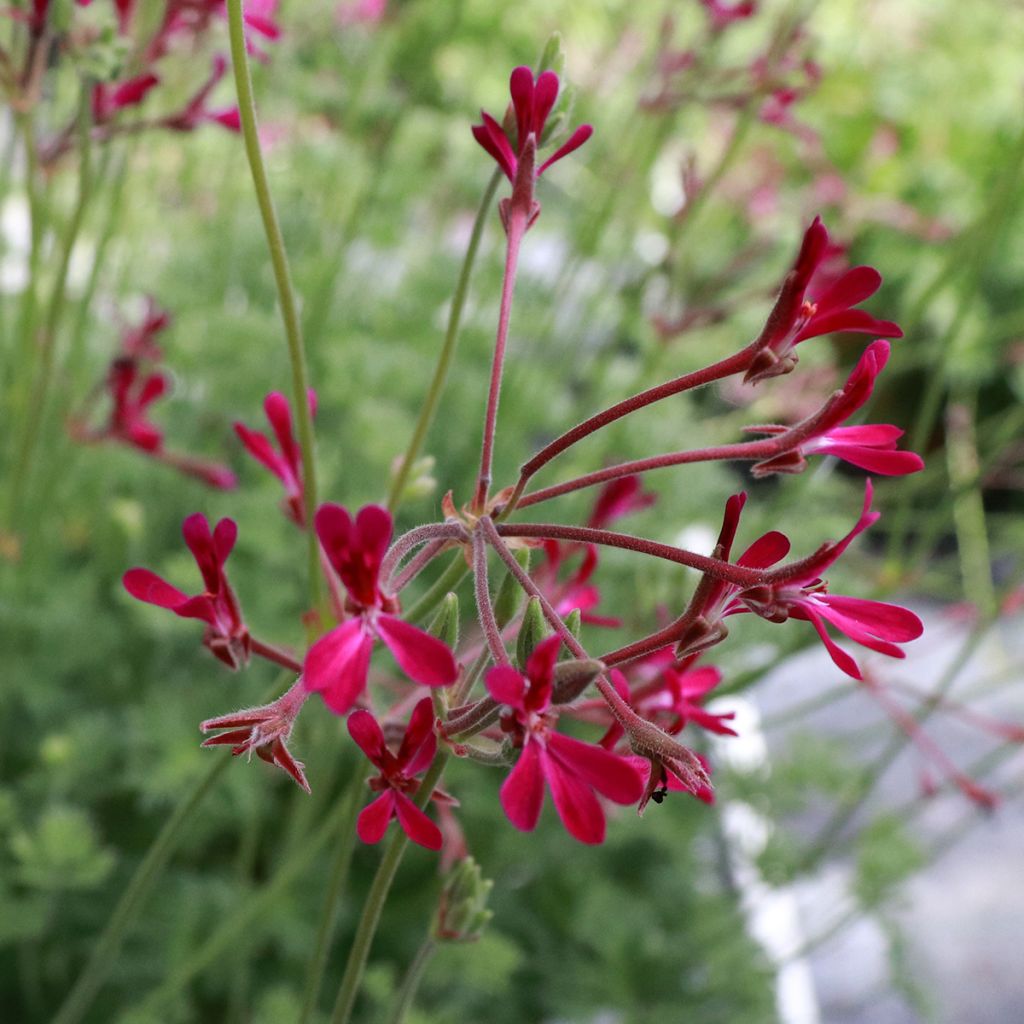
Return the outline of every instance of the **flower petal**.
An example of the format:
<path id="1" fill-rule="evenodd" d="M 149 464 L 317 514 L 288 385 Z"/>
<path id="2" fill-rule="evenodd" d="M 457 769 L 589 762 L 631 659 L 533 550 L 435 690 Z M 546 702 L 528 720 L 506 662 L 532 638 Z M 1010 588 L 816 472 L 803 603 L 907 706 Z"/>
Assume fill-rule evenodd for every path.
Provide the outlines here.
<path id="1" fill-rule="evenodd" d="M 150 570 L 143 568 L 134 568 L 127 571 L 121 579 L 126 590 L 138 600 L 174 611 L 188 600 L 188 596 L 168 583 Z"/>
<path id="2" fill-rule="evenodd" d="M 545 751 L 541 754 L 544 776 L 550 788 L 556 809 L 563 824 L 569 833 L 580 842 L 593 845 L 604 841 L 606 826 L 604 814 L 596 795 L 589 786 L 575 777 L 562 763 Z M 642 791 L 642 784 L 637 774 L 637 799 Z"/>
<path id="3" fill-rule="evenodd" d="M 426 696 L 416 704 L 410 717 L 400 748 L 396 757 L 398 767 L 408 775 L 415 775 L 427 765 L 419 765 L 425 760 L 428 765 L 436 749 L 436 737 L 434 733 L 434 712 L 432 699 Z"/>
<path id="4" fill-rule="evenodd" d="M 391 819 L 395 814 L 395 791 L 388 789 L 360 812 L 357 822 L 357 834 L 364 843 L 375 844 L 381 840 Z"/>
<path id="5" fill-rule="evenodd" d="M 430 686 L 448 685 L 454 681 L 458 674 L 458 667 L 450 650 L 442 641 L 393 616 L 382 614 L 377 617 L 376 624 L 379 635 L 391 651 L 403 671 L 416 682 Z"/>
<path id="6" fill-rule="evenodd" d="M 360 618 L 353 618 L 321 637 L 307 652 L 303 669 L 304 686 L 310 692 L 320 692 L 327 706 L 338 715 L 345 714 L 364 691 L 373 643 L 372 636 L 367 633 Z"/>
<path id="7" fill-rule="evenodd" d="M 548 736 L 547 743 L 549 757 L 557 761 L 568 771 L 612 801 L 622 804 L 633 804 L 639 799 L 643 790 L 643 780 L 630 763 L 617 755 L 601 747 L 558 733 L 553 732 Z"/>
<path id="8" fill-rule="evenodd" d="M 442 833 L 437 825 L 403 793 L 396 791 L 394 795 L 395 810 L 401 826 L 408 837 L 414 842 L 431 850 L 439 850 L 443 843 Z"/>
<path id="9" fill-rule="evenodd" d="M 544 778 L 537 744 L 528 740 L 525 745 L 515 765 L 500 789 L 501 804 L 507 816 L 514 826 L 523 831 L 533 831 L 537 824 L 543 804 L 544 792 Z"/>
<path id="10" fill-rule="evenodd" d="M 348 716 L 346 724 L 349 734 L 365 755 L 375 766 L 382 768 L 386 746 L 382 729 L 372 713 L 364 709 L 357 709 Z"/>

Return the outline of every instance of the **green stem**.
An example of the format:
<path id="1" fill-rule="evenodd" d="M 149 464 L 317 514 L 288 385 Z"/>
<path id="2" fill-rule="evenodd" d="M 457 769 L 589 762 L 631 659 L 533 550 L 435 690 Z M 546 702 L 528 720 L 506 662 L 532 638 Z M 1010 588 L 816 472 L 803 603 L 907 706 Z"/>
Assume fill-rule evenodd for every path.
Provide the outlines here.
<path id="1" fill-rule="evenodd" d="M 82 88 L 78 117 L 79 143 L 79 174 L 77 199 L 63 236 L 57 272 L 44 320 L 39 345 L 39 365 L 27 412 L 28 418 L 11 480 L 9 517 L 12 526 L 19 510 L 22 490 L 26 481 L 42 423 L 53 376 L 56 334 L 64 307 L 66 282 L 73 249 L 79 233 L 92 190 L 92 174 L 90 132 L 91 125 L 90 86 L 86 81 Z M 33 217 L 33 262 L 37 262 L 36 225 Z"/>
<path id="2" fill-rule="evenodd" d="M 500 170 L 495 170 L 485 191 L 474 222 L 470 239 L 461 267 L 448 319 L 445 336 L 428 393 L 421 408 L 413 433 L 401 464 L 393 479 L 387 501 L 388 508 L 393 512 L 399 503 L 412 466 L 418 456 L 437 409 L 446 382 L 456 345 L 469 286 L 487 216 L 491 209 L 495 193 L 502 176 Z"/>
<path id="3" fill-rule="evenodd" d="M 183 824 L 191 817 L 231 762 L 231 758 L 223 757 L 215 760 L 199 780 L 192 791 L 167 820 L 130 880 L 99 938 L 93 945 L 91 958 L 54 1018 L 51 1024 L 76 1024 L 86 1012 L 114 965 L 126 932 L 142 910 L 142 905 L 183 835 Z"/>
<path id="4" fill-rule="evenodd" d="M 308 399 L 309 380 L 298 312 L 285 246 L 273 201 L 259 142 L 253 91 L 244 35 L 242 0 L 227 0 L 231 51 L 244 143 L 269 249 L 288 346 L 293 380 L 293 401 L 302 455 L 302 467 L 308 540 L 309 595 L 312 608 L 321 609 L 323 602 L 323 589 L 321 577 L 318 539 L 312 525 L 317 502 L 317 488 L 315 464 L 315 439 Z"/>
<path id="5" fill-rule="evenodd" d="M 366 786 L 363 775 L 357 768 L 353 773 L 351 781 L 345 795 L 347 813 L 341 832 L 342 839 L 336 853 L 325 898 L 313 956 L 310 962 L 302 1008 L 298 1020 L 298 1024 L 307 1024 L 315 1013 L 337 920 L 340 903 L 347 881 L 354 846 L 355 834 L 354 824 Z"/>
<path id="6" fill-rule="evenodd" d="M 460 549 L 455 553 L 451 561 L 442 574 L 420 598 L 404 612 L 403 618 L 410 623 L 422 622 L 440 603 L 448 593 L 456 587 L 469 572 L 463 553 Z"/>
<path id="7" fill-rule="evenodd" d="M 348 957 L 345 970 L 329 1024 L 348 1024 L 383 908 L 409 839 L 397 823 L 371 885 Z M 449 755 L 446 750 L 439 750 L 425 776 L 415 798 L 416 805 L 422 809 L 430 798 L 442 774 Z"/>
<path id="8" fill-rule="evenodd" d="M 395 1004 L 389 1019 L 389 1024 L 403 1024 L 407 1013 L 411 1009 L 422 978 L 429 963 L 437 950 L 437 942 L 429 931 L 415 957 L 408 967 L 396 996 Z"/>

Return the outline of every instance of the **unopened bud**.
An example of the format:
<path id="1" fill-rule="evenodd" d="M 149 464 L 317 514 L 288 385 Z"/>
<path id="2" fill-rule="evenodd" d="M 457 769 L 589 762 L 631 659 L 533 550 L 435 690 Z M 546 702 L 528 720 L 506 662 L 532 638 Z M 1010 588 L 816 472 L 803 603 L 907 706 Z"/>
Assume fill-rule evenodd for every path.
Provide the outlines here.
<path id="1" fill-rule="evenodd" d="M 517 639 L 516 650 L 516 660 L 520 671 L 525 671 L 527 662 L 534 649 L 549 635 L 539 599 L 532 596 L 527 604 Z"/>
<path id="2" fill-rule="evenodd" d="M 515 616 L 518 612 L 524 595 L 524 591 L 515 576 L 508 572 L 500 585 L 494 601 L 494 608 L 495 618 L 499 627 L 503 629 Z M 529 548 L 521 548 L 514 553 L 517 562 L 526 572 L 529 568 L 530 552 Z"/>
<path id="3" fill-rule="evenodd" d="M 494 882 L 483 878 L 479 866 L 472 857 L 466 857 L 452 868 L 443 885 L 433 928 L 434 937 L 439 941 L 456 942 L 476 941 L 493 915 L 486 905 Z"/>
<path id="4" fill-rule="evenodd" d="M 604 664 L 596 659 L 575 659 L 555 665 L 552 698 L 552 704 L 568 704 L 577 698 L 605 669 Z"/>

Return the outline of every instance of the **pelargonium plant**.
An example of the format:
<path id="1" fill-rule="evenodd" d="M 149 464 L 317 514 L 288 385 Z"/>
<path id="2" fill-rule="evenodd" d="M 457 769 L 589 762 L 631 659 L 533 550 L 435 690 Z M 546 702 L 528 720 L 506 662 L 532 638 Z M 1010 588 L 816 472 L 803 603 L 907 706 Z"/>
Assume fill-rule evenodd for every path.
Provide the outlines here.
<path id="1" fill-rule="evenodd" d="M 444 518 L 392 536 L 400 487 L 383 503 L 352 509 L 318 499 L 312 448 L 313 405 L 301 358 L 296 359 L 293 402 L 273 392 L 264 405 L 277 442 L 241 424 L 235 427 L 245 448 L 284 485 L 284 513 L 308 538 L 313 600 L 306 651 L 294 653 L 250 634 L 225 568 L 237 530 L 227 519 L 212 532 L 202 516 L 186 520 L 186 535 L 206 588 L 192 597 L 145 569 L 131 569 L 123 582 L 133 596 L 203 622 L 205 646 L 233 669 L 252 656 L 267 658 L 294 675 L 285 693 L 265 706 L 244 709 L 202 722 L 206 745 L 229 745 L 235 755 L 256 753 L 306 789 L 317 784 L 287 746 L 295 721 L 310 700 L 347 721 L 348 733 L 367 762 L 353 781 L 369 795 L 353 826 L 364 843 L 389 842 L 353 944 L 332 1020 L 348 1021 L 384 900 L 407 841 L 441 852 L 466 843 L 457 826 L 457 772 L 450 793 L 438 787 L 452 762 L 476 762 L 505 772 L 500 801 L 511 828 L 533 831 L 549 795 L 571 843 L 600 844 L 615 808 L 662 803 L 671 790 L 711 802 L 714 766 L 695 750 L 694 732 L 736 735 L 730 713 L 706 708 L 723 676 L 707 659 L 727 637 L 733 616 L 749 613 L 783 626 L 792 619 L 810 624 L 839 668 L 858 680 L 866 675 L 861 662 L 835 639 L 837 634 L 869 651 L 898 659 L 923 630 L 917 616 L 896 604 L 830 593 L 826 574 L 877 517 L 868 477 L 861 510 L 851 509 L 848 533 L 790 557 L 790 540 L 776 530 L 749 541 L 735 554 L 745 494 L 728 499 L 719 540 L 709 555 L 617 530 L 618 522 L 655 500 L 643 487 L 644 474 L 700 461 L 748 462 L 755 477 L 801 472 L 813 458 L 831 455 L 870 473 L 899 476 L 922 469 L 920 457 L 898 448 L 898 427 L 848 423 L 867 402 L 900 327 L 860 307 L 879 287 L 881 276 L 871 267 L 854 267 L 819 292 L 813 282 L 830 246 L 822 220 L 811 223 L 760 334 L 733 354 L 596 411 L 524 460 L 518 478 L 496 487 L 492 469 L 519 254 L 541 213 L 541 179 L 584 146 L 593 128 L 582 124 L 557 145 L 548 129 L 561 90 L 557 74 L 518 66 L 510 76 L 511 108 L 501 120 L 485 112 L 471 133 L 511 187 L 497 205 L 506 241 L 503 281 L 476 479 L 443 501 Z M 758 438 L 649 456 L 537 488 L 533 479 L 561 455 L 611 424 L 663 400 L 734 376 L 759 385 L 798 370 L 798 347 L 828 334 L 873 336 L 845 385 L 812 414 L 794 424 L 752 424 Z M 698 579 L 688 602 L 626 644 L 583 647 L 578 629 L 583 616 L 599 631 L 619 624 L 618 608 L 597 609 L 600 552 L 608 547 L 690 568 Z M 596 491 L 592 511 L 580 525 L 546 522 L 531 510 L 585 488 Z M 469 575 L 474 613 L 460 631 L 457 591 Z M 448 564 L 411 605 L 405 594 L 444 557 Z M 242 128 L 254 132 L 254 124 L 243 95 Z M 375 662 L 381 646 L 392 656 Z"/>

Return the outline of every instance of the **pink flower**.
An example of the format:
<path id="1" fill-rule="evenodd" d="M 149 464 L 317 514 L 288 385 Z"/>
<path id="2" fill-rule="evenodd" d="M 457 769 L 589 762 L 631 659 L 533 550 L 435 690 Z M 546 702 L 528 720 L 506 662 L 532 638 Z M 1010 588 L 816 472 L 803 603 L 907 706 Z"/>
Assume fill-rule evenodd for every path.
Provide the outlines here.
<path id="1" fill-rule="evenodd" d="M 599 588 L 589 582 L 598 564 L 598 551 L 595 545 L 563 544 L 553 540 L 547 540 L 542 543 L 546 561 L 539 566 L 534 575 L 534 580 L 543 591 L 560 616 L 564 617 L 576 610 L 580 611 L 582 621 L 616 629 L 622 622 L 616 618 L 593 614 L 593 610 L 601 601 Z M 562 570 L 577 553 L 583 553 L 580 562 L 568 575 L 562 577 Z"/>
<path id="2" fill-rule="evenodd" d="M 593 132 L 592 125 L 581 125 L 540 167 L 535 169 L 536 150 L 541 145 L 547 120 L 557 98 L 559 89 L 558 75 L 551 71 L 544 71 L 535 79 L 530 67 L 521 66 L 514 69 L 510 78 L 510 89 L 516 124 L 515 142 L 492 116 L 481 110 L 482 124 L 471 127 L 474 138 L 494 159 L 513 185 L 512 198 L 502 201 L 501 210 L 503 220 L 507 225 L 510 214 L 514 211 L 524 218 L 526 228 L 533 223 L 540 209 L 533 197 L 535 183 L 546 169 L 584 144 Z"/>
<path id="3" fill-rule="evenodd" d="M 146 359 L 154 363 L 162 359 L 163 353 L 154 339 L 170 325 L 171 317 L 167 311 L 158 306 L 152 296 L 146 296 L 146 309 L 142 320 L 137 326 L 125 328 L 122 334 L 121 345 L 122 355 L 126 358 L 134 360 Z"/>
<path id="4" fill-rule="evenodd" d="M 819 266 L 829 255 L 829 236 L 819 216 L 806 232 L 794 267 L 785 280 L 775 305 L 758 342 L 760 347 L 744 377 L 746 382 L 755 382 L 788 372 L 796 365 L 795 346 L 808 339 L 836 332 L 856 332 L 891 338 L 902 338 L 902 330 L 894 323 L 878 319 L 863 310 L 853 308 L 874 294 L 881 285 L 881 275 L 872 267 L 860 266 L 850 269 L 818 298 L 805 300 L 805 292 Z"/>
<path id="5" fill-rule="evenodd" d="M 870 510 L 873 489 L 867 480 L 862 514 L 850 532 L 839 541 L 823 545 L 815 554 L 806 559 L 775 571 L 770 582 L 749 588 L 719 582 L 710 590 L 702 616 L 707 634 L 716 642 L 725 635 L 721 620 L 734 614 L 753 612 L 775 623 L 794 618 L 811 622 L 836 665 L 853 678 L 862 679 L 862 674 L 856 662 L 832 640 L 825 627 L 826 622 L 860 645 L 892 657 L 902 658 L 906 655 L 898 645 L 919 638 L 924 628 L 916 614 L 900 606 L 872 600 L 829 594 L 822 574 L 838 560 L 855 537 L 877 521 L 879 514 Z M 788 538 L 775 530 L 756 540 L 735 563 L 742 566 L 767 569 L 785 557 L 791 547 Z M 746 495 L 736 495 L 727 502 L 726 517 L 719 543 L 722 558 L 727 559 Z"/>
<path id="6" fill-rule="evenodd" d="M 605 817 L 596 793 L 622 805 L 638 801 L 644 789 L 640 773 L 628 761 L 603 748 L 557 733 L 554 728 L 558 713 L 550 710 L 555 665 L 561 641 L 556 635 L 540 643 L 528 660 L 525 677 L 509 665 L 497 666 L 488 671 L 485 685 L 493 698 L 510 708 L 501 723 L 521 749 L 520 756 L 501 789 L 501 803 L 511 823 L 521 830 L 530 832 L 537 826 L 547 784 L 563 826 L 579 841 L 591 844 L 601 843 L 605 835 Z"/>
<path id="7" fill-rule="evenodd" d="M 714 791 L 710 786 L 696 780 L 691 766 L 670 758 L 652 759 L 636 755 L 628 758 L 641 774 L 644 782 L 644 792 L 638 804 L 638 813 L 642 814 L 651 799 L 658 804 L 662 803 L 669 792 L 685 792 L 710 805 L 715 802 Z M 699 755 L 693 754 L 706 776 L 710 774 L 710 766 L 707 760 Z"/>
<path id="8" fill-rule="evenodd" d="M 229 107 L 216 110 L 208 108 L 208 97 L 227 71 L 227 59 L 218 53 L 214 58 L 210 76 L 179 113 L 164 117 L 161 123 L 166 127 L 176 131 L 189 132 L 194 130 L 204 123 L 218 123 L 229 130 L 236 132 L 240 131 L 240 117 L 237 107 Z"/>
<path id="9" fill-rule="evenodd" d="M 378 636 L 390 650 L 402 669 L 416 682 L 430 687 L 453 683 L 459 671 L 451 652 L 443 642 L 396 617 L 397 601 L 383 593 L 379 584 L 380 566 L 391 539 L 393 523 L 390 513 L 382 506 L 370 505 L 360 510 L 354 522 L 343 507 L 325 503 L 317 511 L 314 525 L 324 551 L 346 590 L 351 617 L 319 639 L 307 652 L 304 668 L 306 689 L 320 693 L 328 707 L 338 714 L 344 714 L 355 704 L 365 687 L 374 640 Z"/>
<path id="10" fill-rule="evenodd" d="M 649 507 L 656 502 L 658 496 L 653 493 L 644 491 L 641 479 L 637 474 L 618 478 L 609 482 L 600 490 L 587 523 L 589 527 L 602 529 L 606 528 L 613 522 L 622 517 Z"/>
<path id="11" fill-rule="evenodd" d="M 302 473 L 302 452 L 294 437 L 292 419 L 289 403 L 282 394 L 275 392 L 267 396 L 264 403 L 264 410 L 277 440 L 278 451 L 264 434 L 250 429 L 240 422 L 234 424 L 235 431 L 242 443 L 252 456 L 281 480 L 285 489 L 285 499 L 282 506 L 286 516 L 302 528 L 305 524 L 305 498 Z M 316 400 L 315 392 L 310 388 L 308 399 L 311 414 L 315 416 Z"/>
<path id="12" fill-rule="evenodd" d="M 296 718 L 308 695 L 300 679 L 285 694 L 270 704 L 207 720 L 201 723 L 200 730 L 204 733 L 216 730 L 229 730 L 202 742 L 202 746 L 232 745 L 232 756 L 256 753 L 261 759 L 284 770 L 296 783 L 308 793 L 310 788 L 304 772 L 304 765 L 293 757 L 286 747 Z"/>
<path id="13" fill-rule="evenodd" d="M 147 420 L 148 407 L 167 392 L 168 380 L 162 372 L 141 376 L 136 361 L 128 358 L 118 358 L 111 364 L 106 383 L 112 402 L 110 417 L 103 436 L 110 439 L 120 441 L 150 453 L 160 450 L 163 445 L 163 432 Z"/>
<path id="14" fill-rule="evenodd" d="M 381 840 L 392 818 L 397 818 L 402 829 L 413 842 L 432 850 L 439 850 L 443 844 L 442 830 L 409 798 L 419 790 L 420 781 L 414 778 L 428 768 L 436 752 L 436 737 L 433 727 L 434 718 L 431 699 L 427 697 L 418 702 L 414 708 L 397 754 L 393 754 L 387 747 L 381 727 L 370 711 L 358 709 L 348 717 L 347 724 L 350 735 L 380 774 L 369 780 L 370 789 L 382 794 L 361 811 L 357 823 L 357 832 L 363 843 L 374 844 Z M 440 796 L 450 802 L 451 798 L 435 793 L 435 799 Z"/>
<path id="15" fill-rule="evenodd" d="M 736 717 L 734 712 L 713 714 L 701 705 L 721 682 L 722 674 L 718 668 L 710 666 L 693 667 L 672 662 L 655 680 L 633 690 L 630 702 L 636 711 L 647 719 L 654 722 L 671 735 L 677 734 L 690 722 L 718 735 L 738 735 L 727 722 Z"/>
<path id="16" fill-rule="evenodd" d="M 384 18 L 387 8 L 387 0 L 350 0 L 339 5 L 336 9 L 336 19 L 339 25 L 345 27 L 356 24 L 376 25 Z"/>
<path id="17" fill-rule="evenodd" d="M 188 596 L 148 569 L 135 567 L 124 574 L 123 583 L 127 591 L 136 599 L 171 610 L 179 617 L 197 619 L 206 624 L 203 642 L 217 658 L 234 670 L 248 663 L 251 641 L 238 602 L 224 572 L 224 565 L 236 542 L 238 526 L 229 518 L 221 519 L 212 533 L 205 515 L 196 512 L 183 522 L 183 535 L 203 578 L 206 590 L 199 595 Z"/>
<path id="18" fill-rule="evenodd" d="M 269 41 L 276 41 L 281 35 L 281 29 L 275 19 L 280 0 L 246 0 L 243 12 L 244 25 L 246 29 L 246 43 L 248 52 L 261 61 L 269 61 L 269 55 L 258 47 L 255 37 L 261 37 Z"/>
<path id="19" fill-rule="evenodd" d="M 886 424 L 839 426 L 857 411 L 870 399 L 877 378 L 886 364 L 890 351 L 889 343 L 879 338 L 866 349 L 841 392 L 837 393 L 822 410 L 803 423 L 791 428 L 776 425 L 748 427 L 749 431 L 775 436 L 788 434 L 804 435 L 795 448 L 753 465 L 752 471 L 755 478 L 781 472 L 793 473 L 802 471 L 806 465 L 806 457 L 813 454 L 832 455 L 867 471 L 887 475 L 905 475 L 923 470 L 925 464 L 916 453 L 896 450 L 896 442 L 904 434 L 900 428 Z"/>
<path id="20" fill-rule="evenodd" d="M 91 99 L 94 122 L 102 124 L 108 121 L 122 109 L 141 104 L 150 91 L 159 84 L 160 79 L 150 71 L 118 84 L 98 83 L 94 85 Z"/>
<path id="21" fill-rule="evenodd" d="M 699 0 L 711 20 L 711 27 L 713 31 L 720 32 L 735 22 L 750 18 L 756 13 L 756 3 L 752 0 L 745 0 L 729 5 L 720 0 Z"/>

